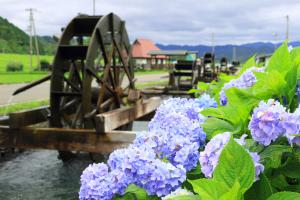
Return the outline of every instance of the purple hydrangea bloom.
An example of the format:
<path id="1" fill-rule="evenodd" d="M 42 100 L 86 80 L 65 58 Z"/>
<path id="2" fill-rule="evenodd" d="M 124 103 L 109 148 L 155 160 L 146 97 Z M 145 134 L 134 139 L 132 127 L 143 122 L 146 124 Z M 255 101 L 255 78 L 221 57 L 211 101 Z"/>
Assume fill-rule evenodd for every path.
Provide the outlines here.
<path id="1" fill-rule="evenodd" d="M 227 83 L 225 83 L 220 93 L 220 101 L 221 105 L 226 105 L 227 103 L 227 98 L 225 93 L 225 89 L 226 90 L 233 87 L 238 88 L 245 88 L 252 87 L 257 81 L 255 74 L 252 72 L 262 72 L 266 69 L 264 68 L 252 67 L 248 69 L 238 78 L 232 80 Z"/>
<path id="2" fill-rule="evenodd" d="M 264 164 L 263 166 L 260 162 L 260 155 L 259 157 L 258 153 L 254 152 L 249 152 L 254 162 L 255 172 L 255 180 L 258 180 L 259 179 L 259 175 L 264 171 Z"/>
<path id="3" fill-rule="evenodd" d="M 161 131 L 157 133 L 151 132 L 147 133 L 145 132 L 139 134 L 133 144 L 138 147 L 141 146 L 146 146 L 152 149 L 156 154 L 158 158 L 163 159 L 167 159 L 171 164 L 175 165 L 183 165 L 186 170 L 188 171 L 196 167 L 198 161 L 199 155 L 198 151 L 199 147 L 198 143 L 194 142 L 191 142 L 190 138 L 180 135 L 172 135 L 165 131 Z"/>
<path id="4" fill-rule="evenodd" d="M 221 153 L 223 149 L 229 141 L 232 135 L 228 132 L 224 132 L 226 133 L 219 134 L 212 138 L 207 144 L 204 150 L 205 151 L 200 152 L 200 157 L 199 159 L 201 167 L 201 170 L 205 177 L 210 178 L 211 178 L 216 167 L 219 161 L 219 158 Z M 246 149 L 249 153 L 253 160 L 255 168 L 256 174 L 256 178 L 254 179 L 258 180 L 259 178 L 258 177 L 260 173 L 264 170 L 264 166 L 263 165 L 259 163 L 260 157 L 257 153 L 253 152 L 250 152 Z M 235 141 L 241 145 L 245 145 L 245 139 L 246 135 L 244 135 L 239 139 L 235 139 Z"/>
<path id="5" fill-rule="evenodd" d="M 206 118 L 199 113 L 203 110 L 203 109 L 199 103 L 194 99 L 180 98 L 171 98 L 162 102 L 162 103 L 156 111 L 156 113 L 153 119 L 157 118 L 158 119 L 166 119 L 165 115 L 169 113 L 180 113 L 188 118 L 192 120 L 196 120 L 202 123 L 205 119 Z"/>
<path id="6" fill-rule="evenodd" d="M 199 159 L 201 167 L 201 170 L 205 177 L 210 178 L 212 177 L 214 170 L 218 163 L 219 159 L 219 157 L 225 145 L 229 142 L 231 135 L 230 133 L 226 132 L 226 133 L 215 135 L 206 145 L 204 151 L 200 152 L 200 157 Z"/>
<path id="7" fill-rule="evenodd" d="M 150 132 L 165 132 L 170 136 L 180 136 L 187 137 L 192 142 L 196 142 L 201 146 L 205 143 L 206 135 L 201 126 L 199 120 L 191 119 L 182 113 L 178 112 L 174 112 L 170 111 L 172 112 L 165 113 L 162 115 L 157 114 L 149 123 L 148 127 Z M 202 123 L 202 118 L 201 121 Z"/>
<path id="8" fill-rule="evenodd" d="M 111 172 L 108 171 L 108 166 L 102 162 L 98 164 L 93 164 L 88 166 L 83 172 L 81 176 L 81 186 L 79 194 L 79 199 L 84 200 L 100 199 L 107 200 L 111 200 L 116 193 L 122 195 L 127 187 L 130 183 L 130 179 L 127 178 L 124 173 L 116 170 Z"/>
<path id="9" fill-rule="evenodd" d="M 286 136 L 288 140 L 291 144 L 295 144 L 298 146 L 300 146 L 300 136 L 295 136 L 295 134 L 299 134 L 300 132 L 300 107 L 298 107 L 294 113 L 287 113 L 286 116 L 285 120 L 281 121 L 281 124 L 285 131 L 284 135 Z"/>
<path id="10" fill-rule="evenodd" d="M 266 103 L 263 101 L 260 102 L 258 107 L 254 109 L 252 117 L 249 124 L 249 128 L 252 136 L 255 141 L 266 146 L 270 144 L 273 140 L 274 141 L 285 132 L 285 130 L 282 123 L 284 120 L 286 116 L 286 112 L 284 107 L 278 102 L 272 99 L 271 99 Z"/>
<path id="11" fill-rule="evenodd" d="M 201 108 L 205 109 L 210 107 L 214 108 L 218 107 L 218 105 L 214 98 L 211 98 L 210 95 L 209 95 L 205 93 L 203 94 L 199 97 L 200 98 L 195 99 L 195 101 L 199 106 Z"/>

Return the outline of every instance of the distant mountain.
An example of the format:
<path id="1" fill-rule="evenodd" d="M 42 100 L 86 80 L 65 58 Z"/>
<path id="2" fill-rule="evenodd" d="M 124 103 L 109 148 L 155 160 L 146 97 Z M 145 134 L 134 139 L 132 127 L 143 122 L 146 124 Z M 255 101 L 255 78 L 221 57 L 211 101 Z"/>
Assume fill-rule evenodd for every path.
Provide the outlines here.
<path id="1" fill-rule="evenodd" d="M 260 55 L 261 54 L 268 54 L 273 53 L 275 46 L 278 47 L 280 46 L 280 43 L 276 44 L 268 42 L 255 42 L 257 43 L 253 43 L 238 45 L 221 45 L 215 46 L 215 51 L 216 59 L 219 60 L 223 57 L 225 57 L 229 60 L 232 60 L 233 54 L 233 49 L 235 46 L 236 52 L 236 59 L 243 62 L 253 55 L 256 54 Z M 174 45 L 170 44 L 170 45 L 157 44 L 158 47 L 163 50 L 181 50 L 198 51 L 200 56 L 202 57 L 206 52 L 211 52 L 212 49 L 211 46 L 203 45 Z M 294 46 L 292 47 L 300 46 L 300 42 L 294 41 L 296 42 L 291 42 L 288 44 Z"/>
<path id="2" fill-rule="evenodd" d="M 29 51 L 29 38 L 28 34 L 8 21 L 7 19 L 0 17 L 0 52 L 11 53 L 16 53 L 27 54 Z M 38 37 L 39 48 L 40 50 L 40 54 L 54 54 L 55 44 L 54 40 L 51 40 L 49 36 L 44 36 L 42 37 Z"/>

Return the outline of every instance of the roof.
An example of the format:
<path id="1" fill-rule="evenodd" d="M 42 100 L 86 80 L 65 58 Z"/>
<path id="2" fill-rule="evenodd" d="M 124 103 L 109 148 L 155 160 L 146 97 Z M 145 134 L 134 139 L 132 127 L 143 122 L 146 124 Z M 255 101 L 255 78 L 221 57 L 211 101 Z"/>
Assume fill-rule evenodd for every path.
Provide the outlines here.
<path id="1" fill-rule="evenodd" d="M 154 56 L 158 55 L 169 56 L 185 56 L 189 54 L 198 54 L 198 52 L 196 51 L 179 50 L 178 50 L 153 50 L 149 52 L 149 55 Z"/>
<path id="2" fill-rule="evenodd" d="M 149 53 L 151 51 L 156 51 L 160 50 L 151 40 L 145 39 L 136 39 L 132 46 L 132 57 L 135 58 L 151 58 L 151 57 Z"/>

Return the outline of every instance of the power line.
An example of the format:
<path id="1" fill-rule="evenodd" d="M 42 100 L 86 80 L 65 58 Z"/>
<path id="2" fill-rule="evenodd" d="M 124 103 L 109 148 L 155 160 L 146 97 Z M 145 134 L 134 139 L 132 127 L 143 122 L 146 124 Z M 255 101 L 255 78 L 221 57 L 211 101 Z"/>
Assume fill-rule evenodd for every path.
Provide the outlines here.
<path id="1" fill-rule="evenodd" d="M 38 11 L 37 10 L 32 8 L 29 8 L 25 10 L 29 12 L 29 25 L 28 29 L 29 33 L 29 44 L 30 62 L 30 71 L 34 70 L 33 69 L 33 39 L 35 43 L 35 48 L 37 57 L 38 69 L 41 70 L 40 65 L 40 57 L 39 46 L 36 33 L 36 28 L 34 20 L 34 12 Z"/>

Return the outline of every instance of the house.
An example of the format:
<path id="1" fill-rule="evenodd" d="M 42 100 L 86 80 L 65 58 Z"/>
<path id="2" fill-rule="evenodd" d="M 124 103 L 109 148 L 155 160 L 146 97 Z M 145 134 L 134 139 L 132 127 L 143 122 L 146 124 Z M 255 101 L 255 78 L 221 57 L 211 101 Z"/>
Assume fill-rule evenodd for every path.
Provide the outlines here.
<path id="1" fill-rule="evenodd" d="M 132 47 L 132 57 L 134 64 L 135 68 L 144 68 L 142 69 L 149 68 L 160 68 L 162 67 L 157 67 L 163 65 L 165 61 L 165 57 L 163 56 L 156 57 L 155 59 L 148 53 L 151 51 L 156 51 L 160 50 L 151 40 L 145 39 L 136 39 L 133 44 Z"/>

